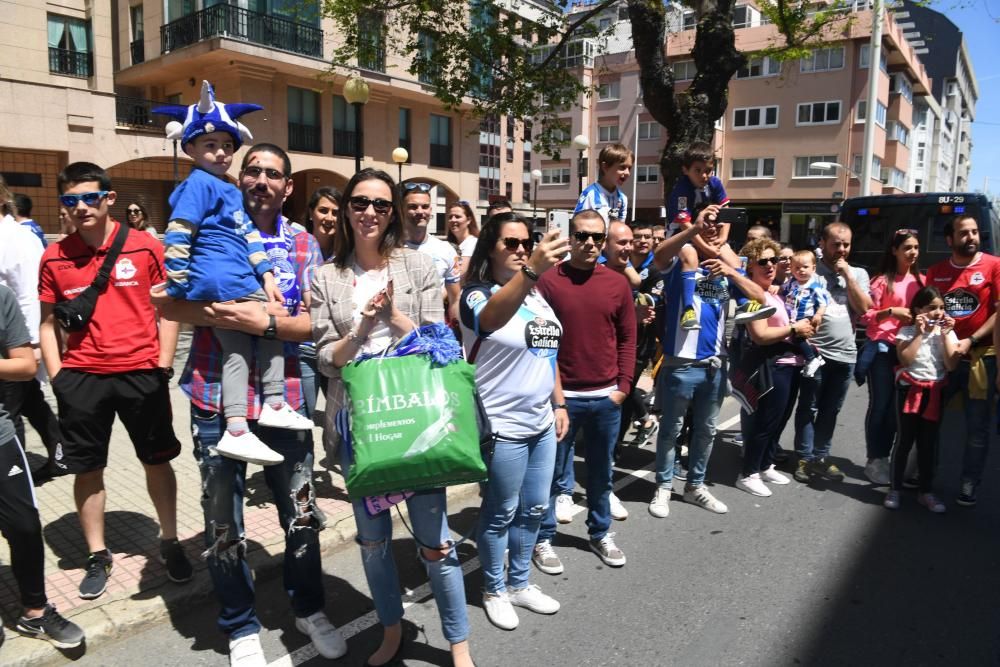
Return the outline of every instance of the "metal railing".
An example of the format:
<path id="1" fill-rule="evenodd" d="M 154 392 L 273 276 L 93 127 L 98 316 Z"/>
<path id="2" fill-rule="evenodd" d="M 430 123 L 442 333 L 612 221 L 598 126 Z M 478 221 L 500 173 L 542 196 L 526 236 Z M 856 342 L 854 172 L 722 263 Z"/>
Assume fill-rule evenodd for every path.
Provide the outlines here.
<path id="1" fill-rule="evenodd" d="M 165 130 L 166 123 L 170 121 L 170 117 L 152 113 L 154 107 L 163 106 L 167 103 L 140 98 L 121 96 L 116 96 L 116 126 L 139 130 L 146 130 L 161 133 Z"/>
<path id="2" fill-rule="evenodd" d="M 386 56 L 385 49 L 381 46 L 377 46 L 369 44 L 363 44 L 359 50 L 358 59 L 358 67 L 366 70 L 384 73 L 386 70 Z"/>
<path id="3" fill-rule="evenodd" d="M 333 148 L 333 154 L 337 155 L 354 157 L 357 143 L 359 139 L 357 131 L 343 130 L 335 130 L 333 132 L 334 143 Z"/>
<path id="4" fill-rule="evenodd" d="M 430 157 L 429 166 L 437 167 L 452 168 L 452 145 L 430 144 Z"/>
<path id="5" fill-rule="evenodd" d="M 289 122 L 288 125 L 288 148 L 292 151 L 319 153 L 322 151 L 321 144 L 321 128 L 318 126 Z"/>
<path id="6" fill-rule="evenodd" d="M 130 48 L 132 64 L 135 65 L 144 62 L 144 41 L 140 38 L 130 43 Z"/>
<path id="7" fill-rule="evenodd" d="M 166 53 L 210 38 L 219 36 L 318 58 L 323 57 L 323 31 L 316 27 L 283 18 L 255 12 L 229 4 L 218 4 L 161 26 L 161 53 Z"/>
<path id="8" fill-rule="evenodd" d="M 93 73 L 93 61 L 92 54 L 88 52 L 80 52 L 54 47 L 49 47 L 49 64 L 50 72 L 79 77 L 90 77 Z"/>

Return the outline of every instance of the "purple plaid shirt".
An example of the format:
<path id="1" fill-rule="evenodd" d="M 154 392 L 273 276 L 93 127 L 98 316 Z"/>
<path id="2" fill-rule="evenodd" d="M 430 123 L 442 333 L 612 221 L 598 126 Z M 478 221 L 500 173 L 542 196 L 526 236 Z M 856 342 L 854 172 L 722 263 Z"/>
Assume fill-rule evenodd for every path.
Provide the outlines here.
<path id="1" fill-rule="evenodd" d="M 222 361 L 221 348 L 210 327 L 195 327 L 190 353 L 179 383 L 180 388 L 187 394 L 194 405 L 201 409 L 213 412 L 221 412 L 221 391 Z M 317 242 L 311 234 L 291 224 L 283 216 L 280 221 L 288 246 L 288 259 L 295 268 L 296 278 L 303 295 L 309 290 L 313 270 L 322 264 L 322 255 Z M 299 354 L 299 343 L 285 343 L 285 400 L 294 409 L 298 410 L 304 403 L 300 377 Z M 253 420 L 258 418 L 261 405 L 259 398 L 262 389 L 259 369 L 253 364 L 250 375 L 251 379 L 247 392 L 248 419 Z"/>

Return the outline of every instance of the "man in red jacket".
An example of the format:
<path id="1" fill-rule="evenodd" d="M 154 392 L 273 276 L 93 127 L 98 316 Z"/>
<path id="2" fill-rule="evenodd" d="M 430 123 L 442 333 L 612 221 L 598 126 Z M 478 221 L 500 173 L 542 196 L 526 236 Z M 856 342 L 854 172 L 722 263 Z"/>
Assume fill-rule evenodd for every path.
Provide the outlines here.
<path id="1" fill-rule="evenodd" d="M 583 429 L 586 465 L 587 523 L 590 548 L 609 566 L 622 567 L 627 560 L 608 531 L 611 523 L 612 457 L 618 435 L 622 404 L 631 391 L 635 364 L 636 342 L 635 312 L 629 284 L 623 276 L 597 263 L 607 236 L 605 220 L 597 211 L 585 210 L 575 214 L 570 224 L 570 258 L 546 273 L 538 282 L 537 289 L 554 310 L 564 328 L 558 363 L 570 424 L 567 434 L 558 444 L 553 485 L 549 505 L 540 530 L 532 561 L 547 574 L 560 574 L 564 569 L 551 544 L 556 532 L 555 502 L 565 489 L 560 488 L 560 478 L 572 478 L 573 444 L 579 430 Z"/>

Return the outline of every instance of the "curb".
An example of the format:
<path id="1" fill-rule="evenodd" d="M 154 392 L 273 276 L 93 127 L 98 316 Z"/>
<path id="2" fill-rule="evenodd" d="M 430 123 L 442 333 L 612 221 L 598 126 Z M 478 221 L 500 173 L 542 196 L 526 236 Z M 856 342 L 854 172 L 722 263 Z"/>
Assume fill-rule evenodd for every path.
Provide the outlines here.
<path id="1" fill-rule="evenodd" d="M 68 613 L 66 617 L 81 626 L 86 634 L 86 642 L 76 649 L 58 649 L 48 642 L 20 635 L 11 628 L 6 628 L 6 640 L 0 650 L 0 662 L 6 667 L 36 667 L 75 661 L 85 656 L 89 648 L 106 644 L 126 635 L 140 632 L 168 618 L 172 607 L 176 610 L 202 603 L 215 605 L 214 590 L 203 563 L 195 563 L 195 576 L 190 583 L 180 586 L 168 583 L 132 593 L 130 597 L 111 598 L 99 606 L 84 608 Z M 357 532 L 352 512 L 347 511 L 329 518 L 327 525 L 320 534 L 320 557 L 331 556 L 354 543 Z M 261 581 L 281 574 L 283 550 L 271 554 L 266 545 L 247 552 L 247 559 L 256 580 Z M 450 504 L 458 504 L 479 494 L 479 484 L 467 484 L 448 488 L 447 497 Z M 408 535 L 402 527 L 399 513 L 393 513 L 393 527 L 402 529 L 402 535 Z M 409 516 L 404 506 L 403 514 Z"/>

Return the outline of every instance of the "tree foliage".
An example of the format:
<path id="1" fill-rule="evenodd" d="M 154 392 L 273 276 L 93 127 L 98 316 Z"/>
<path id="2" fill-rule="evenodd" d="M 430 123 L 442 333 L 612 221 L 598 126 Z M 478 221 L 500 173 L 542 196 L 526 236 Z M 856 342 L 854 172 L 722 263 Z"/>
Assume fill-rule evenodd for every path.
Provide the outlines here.
<path id="1" fill-rule="evenodd" d="M 570 132 L 560 118 L 595 90 L 583 84 L 576 56 L 580 41 L 590 38 L 597 45 L 595 80 L 601 71 L 602 47 L 613 35 L 614 26 L 600 31 L 595 19 L 617 6 L 626 8 L 640 77 L 643 107 L 668 131 L 660 165 L 668 189 L 679 174 L 679 157 L 692 141 L 712 141 L 715 121 L 725 113 L 728 100 L 728 83 L 748 58 L 736 48 L 733 21 L 734 0 L 684 0 L 697 16 L 696 38 L 692 55 L 698 72 L 688 87 L 678 90 L 666 52 L 669 17 L 679 20 L 681 4 L 664 4 L 663 0 L 593 0 L 584 10 L 564 15 L 571 0 L 556 0 L 548 4 L 559 11 L 538 14 L 533 22 L 517 16 L 535 6 L 520 0 L 504 0 L 504 11 L 492 0 L 323 0 L 323 11 L 337 26 L 334 66 L 351 67 L 378 54 L 399 56 L 409 74 L 423 82 L 447 108 L 479 116 L 506 116 L 533 120 L 533 148 L 558 158 Z M 816 5 L 784 0 L 762 0 L 756 5 L 775 27 L 778 37 L 765 53 L 780 60 L 798 58 L 829 37 L 830 29 L 845 19 L 846 0 L 837 0 L 816 12 Z"/>

